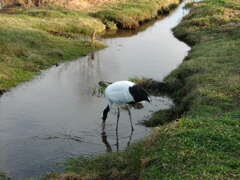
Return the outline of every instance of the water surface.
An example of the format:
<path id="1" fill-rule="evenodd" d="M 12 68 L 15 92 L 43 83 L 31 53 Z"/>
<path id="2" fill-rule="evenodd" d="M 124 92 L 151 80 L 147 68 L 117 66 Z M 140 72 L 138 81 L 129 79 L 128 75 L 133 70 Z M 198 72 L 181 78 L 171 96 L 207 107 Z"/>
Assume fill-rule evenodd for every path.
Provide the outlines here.
<path id="1" fill-rule="evenodd" d="M 4 95 L 0 98 L 0 171 L 4 171 L 14 178 L 23 178 L 33 176 L 39 176 L 47 172 L 54 170 L 59 169 L 58 162 L 64 162 L 67 158 L 82 155 L 93 155 L 103 153 L 110 150 L 115 151 L 118 149 L 123 150 L 128 144 L 144 137 L 149 134 L 150 130 L 138 124 L 139 121 L 146 119 L 150 116 L 152 112 L 172 106 L 171 100 L 165 97 L 152 97 L 153 101 L 152 104 L 145 103 L 143 109 L 136 110 L 132 110 L 133 121 L 135 125 L 135 130 L 131 137 L 128 115 L 126 111 L 122 111 L 119 124 L 119 135 L 117 140 L 115 133 L 116 116 L 112 113 L 107 120 L 106 131 L 107 137 L 101 137 L 101 114 L 106 105 L 106 101 L 104 97 L 100 97 L 93 95 L 92 90 L 96 86 L 99 81 L 111 81 L 126 80 L 130 77 L 146 77 L 161 80 L 180 64 L 190 48 L 175 38 L 170 29 L 178 24 L 187 11 L 183 9 L 183 3 L 176 11 L 167 17 L 157 22 L 145 30 L 129 37 L 117 37 L 103 40 L 109 47 L 94 54 L 77 60 L 72 62 L 64 63 L 57 67 L 53 67 L 41 73 L 42 74 L 30 81 L 20 85 Z M 118 140 L 119 147 L 115 146 Z"/>

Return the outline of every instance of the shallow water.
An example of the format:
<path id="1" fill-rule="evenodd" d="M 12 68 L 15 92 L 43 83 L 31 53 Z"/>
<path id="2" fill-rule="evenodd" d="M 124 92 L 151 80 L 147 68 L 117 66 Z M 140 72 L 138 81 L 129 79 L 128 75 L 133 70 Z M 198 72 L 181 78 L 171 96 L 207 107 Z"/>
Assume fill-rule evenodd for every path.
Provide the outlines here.
<path id="1" fill-rule="evenodd" d="M 64 63 L 57 67 L 53 67 L 41 73 L 38 77 L 11 90 L 0 98 L 0 171 L 5 171 L 14 179 L 40 175 L 53 170 L 62 170 L 56 163 L 63 162 L 68 158 L 83 155 L 93 155 L 102 153 L 109 151 L 123 150 L 128 144 L 144 137 L 150 133 L 149 129 L 138 124 L 139 121 L 146 119 L 150 116 L 152 112 L 173 106 L 171 100 L 165 97 L 152 97 L 153 101 L 152 104 L 144 103 L 144 109 L 132 110 L 132 115 L 135 126 L 135 130 L 131 136 L 129 120 L 127 112 L 122 109 L 119 125 L 119 133 L 117 138 L 115 133 L 116 115 L 111 114 L 107 120 L 106 129 L 107 137 L 101 137 L 101 114 L 106 105 L 106 100 L 93 94 L 93 89 L 100 80 L 109 81 L 125 80 L 131 77 L 147 77 L 161 80 L 180 64 L 190 48 L 175 38 L 170 30 L 179 23 L 182 17 L 189 12 L 183 9 L 183 3 L 179 8 L 166 18 L 158 21 L 143 31 L 128 37 L 123 37 L 109 38 L 103 40 L 109 47 L 96 53 L 69 63 Z M 119 147 L 116 146 L 118 140 Z"/>

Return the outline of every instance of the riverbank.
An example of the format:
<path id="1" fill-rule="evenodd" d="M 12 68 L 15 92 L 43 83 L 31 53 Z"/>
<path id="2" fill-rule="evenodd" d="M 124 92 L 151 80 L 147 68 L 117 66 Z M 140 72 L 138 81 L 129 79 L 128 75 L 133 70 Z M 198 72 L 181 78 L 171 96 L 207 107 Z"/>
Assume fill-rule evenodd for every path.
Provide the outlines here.
<path id="1" fill-rule="evenodd" d="M 46 177 L 46 179 L 240 179 L 240 158 L 239 154 L 240 124 L 240 74 L 239 76 L 240 63 L 239 59 L 240 55 L 239 47 L 240 43 L 240 2 L 232 0 L 205 0 L 205 1 L 188 5 L 191 9 L 190 13 L 174 31 L 175 35 L 192 46 L 192 50 L 181 65 L 164 80 L 176 102 L 176 106 L 174 111 L 178 116 L 171 116 L 172 122 L 166 124 L 155 128 L 152 136 L 129 147 L 126 152 L 114 153 L 91 158 L 77 158 L 69 160 L 66 164 L 66 170 L 70 173 L 60 174 L 52 174 Z M 168 112 L 163 116 L 160 111 L 154 116 L 155 125 L 163 119 L 161 117 L 168 117 L 174 113 Z"/>
<path id="2" fill-rule="evenodd" d="M 98 41 L 93 41 L 95 33 L 99 35 L 109 29 L 113 30 L 122 29 L 135 29 L 145 22 L 158 16 L 167 13 L 179 3 L 179 0 L 170 0 L 166 1 L 156 0 L 139 0 L 137 1 L 120 1 L 105 3 L 100 6 L 96 6 L 88 11 L 86 10 L 71 10 L 60 7 L 53 7 L 31 8 L 27 9 L 18 7 L 14 8 L 8 8 L 0 10 L 0 50 L 1 54 L 0 61 L 0 94 L 1 94 L 20 83 L 30 79 L 42 70 L 67 60 L 72 60 L 85 55 L 91 52 L 106 47 Z"/>

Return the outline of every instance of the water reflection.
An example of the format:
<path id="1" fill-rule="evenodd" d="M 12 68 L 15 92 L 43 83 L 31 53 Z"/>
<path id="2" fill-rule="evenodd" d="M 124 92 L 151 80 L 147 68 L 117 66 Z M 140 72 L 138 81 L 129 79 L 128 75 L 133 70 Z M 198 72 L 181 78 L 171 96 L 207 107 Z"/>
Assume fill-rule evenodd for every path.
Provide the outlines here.
<path id="1" fill-rule="evenodd" d="M 107 134 L 104 130 L 101 134 L 102 143 L 104 144 L 106 148 L 106 152 L 113 152 L 112 147 L 110 143 L 109 144 Z M 116 143 L 114 144 L 116 147 L 116 152 L 119 152 L 119 134 L 117 130 L 116 132 Z M 131 145 L 132 138 L 134 131 L 131 130 L 131 132 L 129 136 L 127 137 L 129 138 L 126 144 L 126 147 L 129 147 L 130 143 Z"/>

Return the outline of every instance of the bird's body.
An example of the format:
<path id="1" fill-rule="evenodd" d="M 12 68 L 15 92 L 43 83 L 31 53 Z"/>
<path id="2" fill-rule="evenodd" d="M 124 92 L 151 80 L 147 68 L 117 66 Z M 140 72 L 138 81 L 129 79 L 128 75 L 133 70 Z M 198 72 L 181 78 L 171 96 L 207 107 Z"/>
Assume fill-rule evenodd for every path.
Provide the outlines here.
<path id="1" fill-rule="evenodd" d="M 105 96 L 108 100 L 111 106 L 114 103 L 118 105 L 123 105 L 129 103 L 134 102 L 134 98 L 133 97 L 130 93 L 129 91 L 129 87 L 131 87 L 135 85 L 135 83 L 128 81 L 118 81 L 108 86 L 105 91 Z"/>
<path id="2" fill-rule="evenodd" d="M 109 85 L 105 90 L 105 96 L 109 102 L 106 108 L 104 109 L 103 114 L 103 124 L 105 128 L 105 122 L 107 118 L 107 115 L 110 110 L 110 109 L 112 106 L 114 104 L 118 106 L 118 116 L 116 130 L 118 129 L 118 122 L 120 115 L 119 106 L 129 104 L 133 104 L 138 102 L 145 101 L 143 100 L 150 102 L 150 99 L 148 95 L 144 89 L 138 85 L 130 81 L 118 81 Z M 132 129 L 133 131 L 133 127 L 132 123 L 130 110 L 128 109 Z"/>

